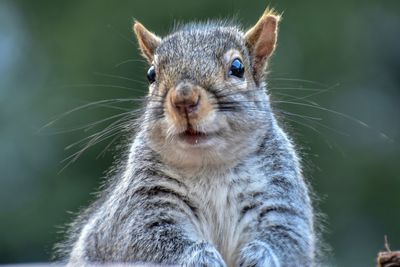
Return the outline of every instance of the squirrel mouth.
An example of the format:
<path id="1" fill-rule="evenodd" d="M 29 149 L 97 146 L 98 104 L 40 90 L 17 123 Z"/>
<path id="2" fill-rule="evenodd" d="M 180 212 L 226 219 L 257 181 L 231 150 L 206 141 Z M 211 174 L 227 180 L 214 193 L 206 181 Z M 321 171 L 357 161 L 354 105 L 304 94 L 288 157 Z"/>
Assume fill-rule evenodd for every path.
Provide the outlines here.
<path id="1" fill-rule="evenodd" d="M 193 129 L 190 128 L 180 134 L 179 135 L 184 141 L 191 145 L 196 145 L 201 143 L 201 142 L 206 140 L 209 136 L 207 133 L 196 131 Z"/>

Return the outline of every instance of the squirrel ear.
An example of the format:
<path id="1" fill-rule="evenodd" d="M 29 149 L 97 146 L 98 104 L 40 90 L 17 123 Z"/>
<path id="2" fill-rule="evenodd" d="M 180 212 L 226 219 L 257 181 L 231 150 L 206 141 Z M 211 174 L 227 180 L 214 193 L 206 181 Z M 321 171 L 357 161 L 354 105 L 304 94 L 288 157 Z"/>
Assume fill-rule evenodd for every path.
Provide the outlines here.
<path id="1" fill-rule="evenodd" d="M 247 31 L 245 35 L 245 39 L 246 45 L 249 50 L 252 62 L 254 73 L 257 78 L 261 77 L 264 71 L 266 64 L 267 60 L 272 54 L 274 50 L 276 45 L 277 37 L 278 23 L 280 19 L 280 15 L 278 15 L 272 10 L 267 8 L 264 13 L 258 21 L 252 28 Z"/>
<path id="2" fill-rule="evenodd" d="M 154 57 L 154 53 L 156 49 L 159 45 L 161 41 L 161 38 L 146 29 L 140 22 L 136 21 L 135 22 L 133 26 L 133 29 L 136 35 L 141 51 L 143 55 L 151 65 L 152 62 Z"/>

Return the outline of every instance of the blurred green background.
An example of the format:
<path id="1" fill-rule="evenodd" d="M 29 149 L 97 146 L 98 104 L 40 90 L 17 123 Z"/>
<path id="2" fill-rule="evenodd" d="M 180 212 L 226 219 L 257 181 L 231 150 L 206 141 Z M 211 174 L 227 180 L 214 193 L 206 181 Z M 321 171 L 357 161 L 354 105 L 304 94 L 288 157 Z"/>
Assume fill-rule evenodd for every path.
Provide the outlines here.
<path id="1" fill-rule="evenodd" d="M 58 233 L 74 216 L 70 211 L 75 212 L 89 203 L 113 160 L 117 145 L 124 143 L 120 139 L 108 146 L 113 137 L 90 148 L 74 163 L 65 168 L 61 161 L 79 150 L 79 145 L 65 151 L 64 148 L 104 128 L 117 119 L 106 121 L 86 131 L 68 131 L 137 107 L 129 104 L 116 106 L 95 105 L 68 114 L 48 127 L 40 129 L 59 115 L 81 105 L 100 100 L 143 96 L 146 92 L 146 64 L 141 60 L 131 28 L 133 16 L 160 35 L 167 34 L 176 21 L 204 20 L 210 18 L 236 17 L 246 29 L 256 21 L 268 4 L 285 13 L 280 30 L 279 45 L 270 65 L 269 86 L 276 108 L 290 114 L 284 120 L 288 129 L 299 145 L 304 159 L 305 173 L 319 198 L 319 209 L 326 215 L 324 239 L 332 248 L 332 255 L 328 260 L 331 266 L 373 266 L 376 253 L 383 248 L 384 234 L 388 236 L 393 248 L 400 249 L 400 39 L 400 1 L 368 1 L 354 0 L 320 1 L 316 0 L 298 1 L 283 0 L 279 1 L 176 1 L 100 1 L 0 0 L 0 263 L 49 261 L 53 244 L 64 237 Z"/>

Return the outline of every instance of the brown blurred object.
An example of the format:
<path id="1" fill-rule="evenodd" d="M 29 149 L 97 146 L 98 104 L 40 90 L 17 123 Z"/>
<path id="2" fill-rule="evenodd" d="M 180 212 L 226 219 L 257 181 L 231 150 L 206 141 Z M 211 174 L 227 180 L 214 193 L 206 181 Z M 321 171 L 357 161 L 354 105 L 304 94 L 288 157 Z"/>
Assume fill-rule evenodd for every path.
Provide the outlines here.
<path id="1" fill-rule="evenodd" d="M 386 251 L 382 252 L 379 252 L 377 260 L 378 266 L 379 267 L 400 267 L 400 251 L 391 251 L 387 238 L 387 236 L 385 236 L 385 247 Z"/>

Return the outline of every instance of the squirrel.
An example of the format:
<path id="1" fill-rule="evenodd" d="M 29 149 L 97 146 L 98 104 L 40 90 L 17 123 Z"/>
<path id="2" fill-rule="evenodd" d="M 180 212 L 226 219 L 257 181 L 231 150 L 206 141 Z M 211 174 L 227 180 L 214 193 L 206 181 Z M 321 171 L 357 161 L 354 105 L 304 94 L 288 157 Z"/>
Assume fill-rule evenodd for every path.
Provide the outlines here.
<path id="1" fill-rule="evenodd" d="M 136 130 L 126 159 L 120 168 L 121 172 L 114 176 L 94 203 L 79 216 L 72 225 L 65 250 L 69 266 L 88 266 L 106 264 L 123 264 L 159 266 L 315 266 L 316 237 L 314 226 L 314 214 L 309 189 L 302 174 L 301 164 L 293 142 L 279 125 L 270 103 L 265 78 L 267 63 L 275 49 L 280 15 L 268 8 L 249 31 L 243 31 L 236 25 L 224 21 L 185 24 L 161 39 L 136 20 L 133 27 L 142 54 L 149 64 L 147 75 L 149 86 L 144 112 L 138 120 Z"/>

